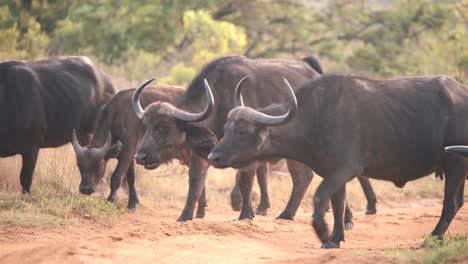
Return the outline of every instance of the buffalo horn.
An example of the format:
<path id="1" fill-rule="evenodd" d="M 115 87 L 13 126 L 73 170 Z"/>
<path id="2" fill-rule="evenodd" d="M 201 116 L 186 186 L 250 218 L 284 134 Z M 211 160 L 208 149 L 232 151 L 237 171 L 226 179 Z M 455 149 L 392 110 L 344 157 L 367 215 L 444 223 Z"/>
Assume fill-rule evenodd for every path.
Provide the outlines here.
<path id="1" fill-rule="evenodd" d="M 289 121 L 295 116 L 297 109 L 297 100 L 293 90 L 289 83 L 286 79 L 283 79 L 285 85 L 288 89 L 291 100 L 288 112 L 280 116 L 273 116 L 269 115 L 253 110 L 254 111 L 251 116 L 250 118 L 253 122 L 258 124 L 270 126 L 274 126 L 281 125 Z"/>
<path id="2" fill-rule="evenodd" d="M 183 121 L 190 122 L 199 122 L 204 120 L 209 117 L 210 114 L 214 105 L 214 98 L 210 87 L 207 80 L 205 78 L 204 81 L 205 91 L 207 99 L 207 103 L 205 109 L 200 113 L 190 113 L 175 107 L 172 108 L 172 112 L 171 115 L 175 118 Z"/>
<path id="3" fill-rule="evenodd" d="M 74 149 L 76 153 L 80 153 L 82 150 L 82 148 L 77 139 L 76 131 L 77 130 L 73 129 L 72 134 L 72 144 Z"/>
<path id="4" fill-rule="evenodd" d="M 141 93 L 146 86 L 155 80 L 155 78 L 148 80 L 140 85 L 135 91 L 132 97 L 132 103 L 133 109 L 139 119 L 142 119 L 144 114 L 144 110 L 141 105 L 139 99 Z"/>
<path id="5" fill-rule="evenodd" d="M 238 83 L 235 90 L 235 107 L 239 107 L 244 106 L 244 104 L 242 94 L 242 83 L 249 77 L 247 76 L 246 76 L 242 78 Z"/>

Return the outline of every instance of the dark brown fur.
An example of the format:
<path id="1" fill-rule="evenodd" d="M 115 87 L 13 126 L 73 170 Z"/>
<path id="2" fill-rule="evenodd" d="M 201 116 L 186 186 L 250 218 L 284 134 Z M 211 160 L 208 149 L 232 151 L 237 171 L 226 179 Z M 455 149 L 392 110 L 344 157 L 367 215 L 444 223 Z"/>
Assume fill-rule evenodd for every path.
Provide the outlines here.
<path id="1" fill-rule="evenodd" d="M 212 112 L 208 119 L 194 124 L 178 120 L 170 115 L 168 106 L 163 103 L 152 104 L 146 108 L 143 118 L 143 123 L 146 128 L 146 132 L 136 156 L 137 164 L 148 164 L 159 163 L 160 156 L 174 148 L 184 147 L 190 150 L 189 192 L 186 205 L 178 221 L 184 221 L 193 219 L 195 204 L 204 194 L 206 172 L 209 166 L 206 160 L 206 156 L 219 138 L 223 137 L 223 127 L 229 110 L 233 108 L 233 102 L 234 90 L 237 82 L 245 76 L 250 76 L 245 85 L 246 102 L 259 107 L 266 106 L 271 102 L 282 102 L 286 96 L 283 88 L 278 84 L 282 77 L 287 77 L 294 85 L 298 86 L 309 78 L 317 78 L 321 69 L 314 70 L 310 65 L 311 57 L 308 62 L 265 59 L 252 60 L 242 56 L 225 56 L 208 63 L 194 79 L 185 93 L 177 100 L 176 107 L 189 112 L 201 112 L 206 104 L 206 98 L 203 81 L 205 77 L 211 85 L 215 100 L 215 104 Z M 285 210 L 281 213 L 280 218 L 293 219 L 298 207 L 313 176 L 311 169 L 304 165 L 293 162 L 290 166 L 294 185 L 292 194 Z M 239 186 L 243 202 L 239 219 L 253 218 L 254 214 L 251 202 L 251 194 L 254 176 L 257 170 L 258 164 L 250 164 L 238 171 Z M 205 214 L 205 209 L 199 206 L 196 215 L 202 218 Z M 269 207 L 269 202 L 264 201 L 259 207 L 263 211 Z M 265 162 L 259 167 L 262 172 L 266 171 Z M 265 177 L 261 177 L 266 187 Z"/>
<path id="2" fill-rule="evenodd" d="M 5 157 L 20 154 L 23 162 L 20 177 L 23 192 L 29 193 L 39 149 L 61 146 L 71 141 L 72 130 L 77 129 L 81 140 L 86 141 L 88 135 L 92 130 L 94 118 L 99 110 L 111 97 L 116 92 L 109 78 L 101 71 L 86 57 L 65 57 L 33 62 L 23 61 L 5 61 L 0 63 L 0 156 Z"/>
<path id="3" fill-rule="evenodd" d="M 133 111 L 130 108 L 132 95 L 135 89 L 128 89 L 116 93 L 100 112 L 95 122 L 95 126 L 90 144 L 83 147 L 83 151 L 76 153 L 79 167 L 82 179 L 80 185 L 80 192 L 87 194 L 94 192 L 94 188 L 103 176 L 107 162 L 111 158 L 116 158 L 118 162 L 117 166 L 111 177 L 111 192 L 107 201 L 114 202 L 117 189 L 119 188 L 123 174 L 126 175 L 127 182 L 129 187 L 129 194 L 128 209 L 134 210 L 138 201 L 137 194 L 135 188 L 135 172 L 133 159 L 138 145 L 144 133 L 144 127 Z M 174 102 L 177 97 L 181 95 L 184 91 L 183 87 L 169 86 L 158 86 L 149 88 L 141 95 L 141 104 L 145 107 L 150 104 L 156 102 Z M 94 150 L 104 145 L 107 136 L 110 131 L 112 138 L 112 145 L 107 153 L 102 154 Z M 174 158 L 186 161 L 187 157 L 182 153 L 176 152 L 166 157 L 161 163 L 167 162 Z"/>
<path id="4" fill-rule="evenodd" d="M 295 117 L 287 123 L 279 126 L 266 126 L 250 121 L 255 111 L 247 107 L 239 107 L 230 111 L 226 125 L 224 137 L 212 151 L 220 158 L 216 161 L 223 166 L 241 167 L 251 161 L 283 157 L 296 160 L 308 165 L 324 178 L 314 197 L 313 227 L 326 248 L 339 246 L 340 242 L 344 240 L 343 223 L 343 214 L 345 194 L 345 183 L 356 176 L 364 176 L 393 182 L 396 186 L 403 187 L 405 183 L 428 175 L 434 172 L 445 175 L 445 190 L 443 210 L 439 222 L 431 235 L 442 237 L 456 213 L 462 207 L 465 180 L 468 170 L 468 163 L 461 157 L 444 153 L 444 146 L 451 145 L 468 144 L 468 92 L 467 88 L 448 77 L 419 77 L 388 80 L 377 80 L 353 75 L 333 74 L 326 74 L 319 78 L 305 82 L 296 92 L 298 109 Z M 331 197 L 335 222 L 331 236 L 323 216 Z M 270 106 L 259 111 L 278 116 L 287 111 L 287 104 Z M 238 131 L 247 131 L 241 137 Z"/>

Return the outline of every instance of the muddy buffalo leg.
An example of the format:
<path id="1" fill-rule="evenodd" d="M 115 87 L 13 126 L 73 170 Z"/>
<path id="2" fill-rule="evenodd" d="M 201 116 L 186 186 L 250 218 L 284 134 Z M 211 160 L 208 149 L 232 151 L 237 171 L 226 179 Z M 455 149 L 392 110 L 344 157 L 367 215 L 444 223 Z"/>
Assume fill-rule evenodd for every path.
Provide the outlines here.
<path id="1" fill-rule="evenodd" d="M 252 194 L 253 181 L 255 174 L 256 169 L 256 165 L 250 165 L 252 166 L 245 167 L 239 170 L 239 185 L 242 196 L 242 208 L 240 213 L 239 220 L 246 219 L 254 219 L 254 213 L 252 205 L 251 192 Z"/>
<path id="2" fill-rule="evenodd" d="M 281 219 L 293 220 L 299 207 L 302 200 L 313 177 L 313 172 L 311 168 L 297 161 L 287 160 L 287 164 L 291 177 L 293 185 L 291 194 L 286 207 L 282 213 L 276 218 Z"/>
<path id="3" fill-rule="evenodd" d="M 207 206 L 206 192 L 206 188 L 204 187 L 201 194 L 199 199 L 198 201 L 198 205 L 196 214 L 196 218 L 204 218 L 205 216 L 205 209 Z"/>
<path id="4" fill-rule="evenodd" d="M 193 219 L 194 211 L 195 206 L 201 195 L 205 185 L 206 175 L 209 165 L 200 157 L 196 153 L 191 152 L 190 156 L 189 173 L 189 187 L 188 194 L 185 206 L 178 220 L 179 221 L 185 221 Z"/>
<path id="5" fill-rule="evenodd" d="M 33 175 L 35 168 L 37 160 L 39 150 L 38 146 L 34 145 L 29 149 L 21 154 L 22 158 L 22 168 L 20 174 L 20 180 L 23 194 L 27 193 L 30 194 L 30 188 L 32 183 Z"/>
<path id="6" fill-rule="evenodd" d="M 365 214 L 368 215 L 376 214 L 377 210 L 376 209 L 376 204 L 377 200 L 376 196 L 369 179 L 366 177 L 359 176 L 361 177 L 357 177 L 360 183 L 366 197 L 367 201 L 367 208 Z"/>
<path id="7" fill-rule="evenodd" d="M 462 204 L 459 202 L 460 198 L 460 195 L 463 196 L 465 179 L 466 179 L 466 170 L 467 172 L 466 164 L 462 157 L 452 156 L 450 155 L 446 158 L 444 166 L 445 172 L 445 177 L 444 196 L 442 212 L 439 221 L 436 226 L 431 235 L 440 238 L 442 238 L 451 222 Z M 423 245 L 426 245 L 426 241 Z"/>
<path id="8" fill-rule="evenodd" d="M 260 162 L 256 170 L 257 180 L 260 190 L 260 202 L 257 208 L 255 213 L 259 215 L 266 215 L 267 211 L 270 207 L 270 202 L 268 190 L 269 167 L 268 162 Z"/>
<path id="9" fill-rule="evenodd" d="M 241 210 L 242 202 L 242 195 L 240 191 L 239 184 L 240 177 L 239 172 L 239 171 L 236 172 L 235 181 L 235 185 L 232 190 L 230 195 L 231 201 L 231 206 L 234 211 L 239 211 Z"/>

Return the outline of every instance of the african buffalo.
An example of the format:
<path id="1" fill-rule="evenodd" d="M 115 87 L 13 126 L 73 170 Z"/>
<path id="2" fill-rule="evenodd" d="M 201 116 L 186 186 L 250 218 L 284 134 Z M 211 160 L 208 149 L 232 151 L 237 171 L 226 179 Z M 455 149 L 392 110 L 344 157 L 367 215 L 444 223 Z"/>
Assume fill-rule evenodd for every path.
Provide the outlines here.
<path id="1" fill-rule="evenodd" d="M 86 141 L 88 133 L 92 131 L 94 119 L 101 106 L 105 104 L 115 92 L 114 88 L 109 78 L 86 57 L 65 57 L 33 62 L 21 61 L 6 61 L 0 62 L 0 124 L 0 157 L 6 157 L 21 154 L 23 163 L 20 178 L 23 193 L 30 193 L 30 188 L 38 154 L 40 148 L 48 148 L 61 146 L 71 141 L 72 130 L 76 128 L 82 141 Z"/>
<path id="2" fill-rule="evenodd" d="M 386 80 L 378 80 L 355 75 L 337 74 L 325 74 L 319 78 L 307 81 L 294 93 L 288 81 L 284 80 L 290 95 L 290 104 L 276 104 L 257 110 L 244 106 L 240 88 L 236 91 L 235 108 L 229 112 L 223 137 L 209 155 L 209 161 L 219 167 L 242 167 L 254 161 L 282 157 L 304 162 L 324 178 L 314 196 L 313 226 L 325 249 L 338 247 L 344 239 L 343 216 L 345 193 L 345 183 L 357 176 L 364 175 L 370 178 L 392 181 L 397 187 L 402 187 L 408 182 L 428 175 L 434 172 L 441 177 L 445 174 L 445 192 L 441 217 L 432 234 L 441 238 L 458 210 L 462 207 L 464 187 L 468 164 L 461 156 L 445 154 L 443 146 L 468 143 L 468 89 L 449 77 L 417 77 Z M 331 236 L 324 218 L 325 209 L 331 199 L 334 216 L 334 226 Z"/>
<path id="3" fill-rule="evenodd" d="M 120 185 L 122 176 L 126 175 L 129 191 L 128 210 L 135 210 L 138 199 L 135 187 L 135 175 L 133 159 L 138 145 L 144 133 L 144 128 L 140 121 L 132 110 L 128 109 L 127 105 L 131 105 L 131 99 L 135 89 L 127 89 L 121 91 L 114 95 L 111 99 L 101 110 L 97 116 L 93 132 L 93 136 L 90 141 L 89 145 L 85 146 L 80 145 L 74 133 L 72 142 L 76 155 L 81 176 L 80 192 L 84 194 L 90 194 L 94 192 L 96 186 L 104 175 L 107 163 L 112 158 L 117 158 L 118 162 L 117 166 L 112 175 L 110 185 L 111 191 L 107 201 L 114 202 L 115 198 L 116 192 Z M 157 101 L 166 102 L 173 102 L 175 98 L 181 95 L 184 91 L 183 87 L 169 86 L 157 86 L 147 90 L 141 95 L 141 103 L 145 106 Z M 161 163 L 168 161 L 173 158 L 177 158 L 181 160 L 186 160 L 188 159 L 179 153 L 174 153 L 174 156 L 164 157 Z M 158 166 L 154 166 L 148 169 L 153 169 Z"/>
<path id="4" fill-rule="evenodd" d="M 287 95 L 277 83 L 280 77 L 284 76 L 290 79 L 297 86 L 308 79 L 318 77 L 322 71 L 317 60 L 310 56 L 302 61 L 293 61 L 264 59 L 252 60 L 242 56 L 225 56 L 208 63 L 193 80 L 185 93 L 173 104 L 162 102 L 153 103 L 144 109 L 138 103 L 139 94 L 150 81 L 143 83 L 135 92 L 132 103 L 135 111 L 142 120 L 146 130 L 140 147 L 135 157 L 137 163 L 144 165 L 158 164 L 162 156 L 184 147 L 190 151 L 189 172 L 189 192 L 184 210 L 178 220 L 184 221 L 193 219 L 195 203 L 204 192 L 206 172 L 209 166 L 205 158 L 216 142 L 223 134 L 223 127 L 228 113 L 233 107 L 234 84 L 245 75 L 251 75 L 252 88 L 248 90 L 250 103 L 259 107 L 268 105 L 271 101 L 282 101 Z M 297 162 L 288 162 L 293 181 L 293 190 L 286 209 L 280 214 L 279 218 L 293 219 L 313 175 L 311 169 L 304 165 Z M 238 170 L 240 189 L 243 203 L 239 219 L 253 218 L 254 214 L 251 202 L 251 195 L 253 180 L 256 171 L 267 171 L 257 164 L 251 164 Z M 196 216 L 203 217 L 205 213 L 204 208 L 199 207 Z M 212 91 L 209 86 L 208 81 L 219 88 Z"/>

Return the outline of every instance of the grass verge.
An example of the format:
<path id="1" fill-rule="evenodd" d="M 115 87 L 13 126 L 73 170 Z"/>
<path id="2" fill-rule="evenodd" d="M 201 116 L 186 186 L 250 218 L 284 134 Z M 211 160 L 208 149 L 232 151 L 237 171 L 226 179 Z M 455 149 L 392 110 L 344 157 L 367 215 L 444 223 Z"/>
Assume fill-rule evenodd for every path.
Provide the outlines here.
<path id="1" fill-rule="evenodd" d="M 32 226 L 55 225 L 60 225 L 72 223 L 79 219 L 88 219 L 103 222 L 112 221 L 116 219 L 120 209 L 108 202 L 103 197 L 95 196 L 87 197 L 66 193 L 62 193 L 50 186 L 41 185 L 36 187 L 33 195 L 23 195 L 17 192 L 13 193 L 11 192 L 0 191 L 0 224 L 10 224 L 18 226 Z"/>
<path id="2" fill-rule="evenodd" d="M 458 235 L 449 239 L 441 240 L 434 238 L 429 238 L 427 241 L 427 248 L 418 250 L 402 249 L 393 249 L 386 252 L 386 256 L 392 260 L 401 263 L 420 263 L 427 264 L 450 263 L 462 263 L 468 261 L 468 236 Z"/>

